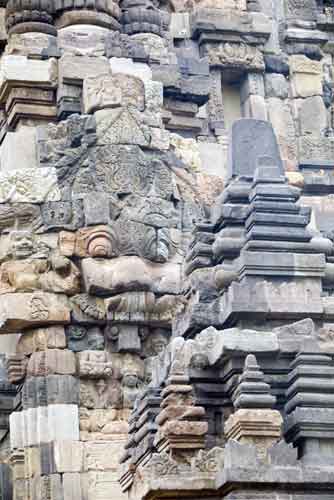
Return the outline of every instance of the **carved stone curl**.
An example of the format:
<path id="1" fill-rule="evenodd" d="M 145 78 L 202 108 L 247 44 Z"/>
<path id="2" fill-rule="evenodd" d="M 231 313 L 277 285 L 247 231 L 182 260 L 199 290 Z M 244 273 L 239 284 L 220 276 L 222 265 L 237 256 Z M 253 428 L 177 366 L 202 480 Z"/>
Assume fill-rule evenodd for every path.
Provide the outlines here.
<path id="1" fill-rule="evenodd" d="M 138 33 L 153 33 L 157 35 L 163 36 L 167 29 L 169 24 L 170 18 L 169 14 L 158 9 L 153 2 L 145 0 L 125 0 L 122 4 L 123 12 L 122 17 L 122 21 L 124 32 L 130 35 Z"/>
<path id="2" fill-rule="evenodd" d="M 113 249 L 112 246 L 112 238 L 109 232 L 100 230 L 102 231 L 97 231 L 92 233 L 88 238 L 87 245 L 87 253 L 92 257 L 111 257 Z"/>
<path id="3" fill-rule="evenodd" d="M 54 10 L 53 5 L 53 0 L 31 0 L 28 2 L 24 0 L 9 0 L 6 9 L 6 28 L 10 34 L 15 33 L 40 32 L 53 35 L 57 34 L 55 27 L 53 25 L 53 14 Z"/>
<path id="4" fill-rule="evenodd" d="M 121 27 L 118 22 L 120 15 L 120 11 L 117 0 L 107 0 L 103 1 L 95 0 L 56 0 L 55 7 L 56 15 L 59 16 L 56 24 L 60 27 L 64 27 L 76 24 L 81 24 L 96 25 L 117 30 Z"/>

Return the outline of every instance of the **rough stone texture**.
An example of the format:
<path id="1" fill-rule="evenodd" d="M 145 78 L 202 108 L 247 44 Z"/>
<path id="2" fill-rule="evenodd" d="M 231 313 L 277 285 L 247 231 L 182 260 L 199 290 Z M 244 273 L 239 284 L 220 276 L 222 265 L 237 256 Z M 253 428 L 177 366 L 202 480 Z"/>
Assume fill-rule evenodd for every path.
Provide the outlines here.
<path id="1" fill-rule="evenodd" d="M 334 496 L 333 425 L 334 282 L 333 175 L 334 147 L 334 6 L 326 0 L 170 0 L 0 0 L 0 500 L 134 500 L 167 498 L 257 500 L 328 500 Z"/>

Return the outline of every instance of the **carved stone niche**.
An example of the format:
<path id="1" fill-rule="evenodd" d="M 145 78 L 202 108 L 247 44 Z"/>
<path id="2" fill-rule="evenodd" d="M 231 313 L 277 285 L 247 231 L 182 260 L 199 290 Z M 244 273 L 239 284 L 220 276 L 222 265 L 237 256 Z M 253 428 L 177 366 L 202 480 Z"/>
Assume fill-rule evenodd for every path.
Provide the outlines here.
<path id="1" fill-rule="evenodd" d="M 77 2 L 77 0 L 55 0 L 55 4 L 56 24 L 58 28 L 62 28 L 74 25 L 93 25 L 114 30 L 120 30 L 119 20 L 121 13 L 120 9 L 118 5 L 118 0 L 107 0 L 102 2 L 98 0 L 82 0 L 81 2 Z"/>
<path id="2" fill-rule="evenodd" d="M 232 73 L 238 74 L 248 72 L 264 72 L 264 59 L 261 50 L 255 46 L 247 44 L 243 42 L 221 42 L 219 43 L 206 43 L 202 45 L 203 55 L 204 56 L 208 57 L 210 67 L 219 68 Z"/>
<path id="3" fill-rule="evenodd" d="M 141 339 L 140 330 L 142 329 L 135 324 L 117 324 L 113 322 L 107 325 L 104 331 L 106 342 L 106 347 L 108 351 L 118 353 L 126 352 L 139 353 L 141 352 Z"/>
<path id="4" fill-rule="evenodd" d="M 120 369 L 121 374 L 122 404 L 123 408 L 133 408 L 135 401 L 140 393 L 145 387 L 144 382 L 144 362 L 138 355 L 132 354 L 125 354 L 122 358 L 122 365 Z"/>
<path id="5" fill-rule="evenodd" d="M 94 378 L 92 379 L 101 378 L 108 378 L 112 376 L 113 372 L 113 366 L 108 353 L 104 351 L 99 351 L 87 350 L 78 353 L 77 356 L 79 372 L 79 376 L 83 378 Z"/>

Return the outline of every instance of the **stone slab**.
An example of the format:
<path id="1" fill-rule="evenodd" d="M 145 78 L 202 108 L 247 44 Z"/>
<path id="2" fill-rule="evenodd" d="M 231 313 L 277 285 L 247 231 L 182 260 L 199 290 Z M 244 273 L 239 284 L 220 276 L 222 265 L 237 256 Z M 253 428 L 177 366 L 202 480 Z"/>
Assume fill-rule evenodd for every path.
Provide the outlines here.
<path id="1" fill-rule="evenodd" d="M 47 201 L 59 201 L 61 197 L 60 191 L 58 185 L 56 170 L 51 167 L 45 167 L 37 169 L 25 167 L 21 169 L 13 169 L 7 172 L 0 172 L 0 203 L 41 203 Z"/>
<path id="2" fill-rule="evenodd" d="M 0 333 L 15 333 L 23 329 L 56 324 L 68 324 L 70 321 L 70 310 L 68 300 L 66 296 L 60 294 L 42 293 L 37 292 L 35 293 L 27 293 L 5 294 L 1 296 L 0 311 Z"/>

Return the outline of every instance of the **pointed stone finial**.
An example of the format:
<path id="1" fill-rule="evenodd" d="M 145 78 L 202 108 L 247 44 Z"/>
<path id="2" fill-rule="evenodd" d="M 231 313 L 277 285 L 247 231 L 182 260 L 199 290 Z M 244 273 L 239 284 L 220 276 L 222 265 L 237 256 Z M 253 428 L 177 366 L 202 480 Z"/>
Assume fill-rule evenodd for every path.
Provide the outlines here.
<path id="1" fill-rule="evenodd" d="M 271 164 L 277 166 L 279 172 L 283 174 L 284 170 L 275 133 L 271 124 L 267 121 L 244 118 L 234 122 L 231 128 L 230 137 L 228 168 L 228 178 L 243 176 L 253 179 L 258 163 L 258 157 L 271 157 Z"/>
<path id="2" fill-rule="evenodd" d="M 247 369 L 258 368 L 257 360 L 254 354 L 248 354 L 245 360 L 245 362 L 244 366 L 245 370 Z"/>
<path id="3" fill-rule="evenodd" d="M 265 458 L 268 449 L 281 438 L 281 434 L 282 418 L 278 410 L 271 409 L 276 402 L 276 398 L 270 394 L 270 386 L 264 380 L 264 375 L 259 366 L 256 358 L 253 354 L 249 354 L 246 358 L 243 372 L 239 379 L 239 383 L 232 397 L 233 402 L 236 410 L 226 421 L 224 429 L 227 439 L 233 439 L 242 444 L 254 444 L 261 459 Z"/>
<path id="4" fill-rule="evenodd" d="M 264 380 L 264 375 L 257 362 L 255 355 L 249 354 L 246 358 L 243 372 L 239 380 L 239 384 L 232 397 L 235 409 L 252 409 L 256 408 L 260 409 L 267 408 L 272 408 L 276 402 L 276 398 L 270 394 L 270 387 Z"/>

